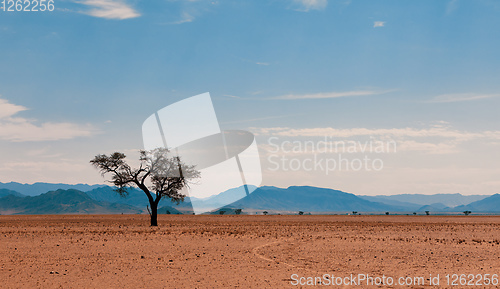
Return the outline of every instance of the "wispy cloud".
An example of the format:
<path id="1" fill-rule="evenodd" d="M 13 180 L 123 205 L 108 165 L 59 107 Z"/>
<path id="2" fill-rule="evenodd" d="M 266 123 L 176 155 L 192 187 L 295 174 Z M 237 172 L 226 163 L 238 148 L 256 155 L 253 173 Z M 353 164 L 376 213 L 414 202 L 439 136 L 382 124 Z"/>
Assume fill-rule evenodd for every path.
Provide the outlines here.
<path id="1" fill-rule="evenodd" d="M 197 19 L 203 15 L 211 11 L 220 4 L 219 1 L 213 1 L 191 0 L 169 0 L 166 2 L 173 2 L 177 3 L 180 8 L 180 12 L 178 16 L 172 19 L 174 21 L 164 22 L 158 24 L 165 25 L 177 25 L 194 22 Z"/>
<path id="2" fill-rule="evenodd" d="M 471 101 L 490 98 L 496 97 L 500 97 L 500 94 L 487 94 L 465 93 L 459 93 L 457 94 L 449 94 L 439 95 L 428 101 L 426 102 L 435 103 L 445 103 L 456 102 Z"/>
<path id="3" fill-rule="evenodd" d="M 307 12 L 311 10 L 322 10 L 326 8 L 328 4 L 328 0 L 293 0 L 293 3 L 298 6 L 298 9 L 295 9 L 299 11 Z"/>
<path id="4" fill-rule="evenodd" d="M 298 116 L 303 114 L 293 114 L 291 115 L 285 115 L 275 116 L 271 116 L 256 118 L 240 120 L 229 121 L 225 122 L 221 122 L 221 124 L 226 124 L 243 123 L 252 122 L 266 120 L 274 119 L 278 119 Z"/>
<path id="5" fill-rule="evenodd" d="M 433 142 L 424 142 L 412 140 L 401 140 L 397 142 L 397 147 L 398 151 L 413 151 L 426 152 L 430 154 L 444 154 L 457 153 L 461 151 L 458 148 L 459 142 L 455 141 L 443 142 L 431 143 Z"/>
<path id="6" fill-rule="evenodd" d="M 348 138 L 349 137 L 372 136 L 378 136 L 394 138 L 394 137 L 401 138 L 437 137 L 442 138 L 452 138 L 463 141 L 475 139 L 479 138 L 500 139 L 500 131 L 493 131 L 471 132 L 455 130 L 447 126 L 439 125 L 435 125 L 428 128 L 413 128 L 409 127 L 403 128 L 376 129 L 362 128 L 338 129 L 330 127 L 318 128 L 310 128 L 296 129 L 285 127 L 263 128 L 255 128 L 253 132 L 264 135 L 271 135 L 291 137 L 318 137 L 331 136 Z"/>
<path id="7" fill-rule="evenodd" d="M 52 161 L 42 160 L 30 160 L 37 157 L 30 156 L 26 161 L 4 161 L 0 167 L 0 173 L 8 179 L 12 181 L 26 182 L 26 180 L 30 180 L 31 184 L 37 181 L 59 183 L 61 182 L 77 184 L 82 182 L 82 176 L 88 168 L 87 162 L 80 159 L 64 159 Z"/>
<path id="8" fill-rule="evenodd" d="M 410 128 L 412 127 L 400 128 L 377 129 L 363 128 L 337 129 L 330 127 L 311 128 L 295 129 L 287 127 L 249 128 L 255 135 L 289 138 L 319 138 L 332 137 L 338 140 L 346 139 L 371 138 L 397 142 L 397 151 L 418 151 L 433 154 L 443 154 L 456 153 L 460 151 L 460 144 L 471 141 L 479 141 L 484 144 L 485 140 L 494 141 L 500 141 L 500 131 L 485 131 L 473 132 L 457 130 L 445 125 L 438 124 L 425 128 Z"/>
<path id="9" fill-rule="evenodd" d="M 319 99 L 338 98 L 343 97 L 362 96 L 375 95 L 384 94 L 395 90 L 379 90 L 381 91 L 373 90 L 355 90 L 357 91 L 334 92 L 321 93 L 309 94 L 291 94 L 280 96 L 274 97 L 273 99 L 291 100 L 304 99 Z"/>
<path id="10" fill-rule="evenodd" d="M 192 21 L 196 18 L 191 14 L 186 12 L 183 12 L 180 20 L 169 23 L 172 24 L 180 24 L 194 22 Z"/>
<path id="11" fill-rule="evenodd" d="M 0 99 L 0 139 L 15 142 L 40 141 L 49 141 L 67 139 L 71 139 L 79 137 L 89 137 L 99 132 L 90 125 L 82 125 L 66 122 L 57 123 L 49 122 L 38 124 L 36 120 L 14 116 L 20 112 L 28 109 L 25 107 L 9 103 L 8 100 Z"/>
<path id="12" fill-rule="evenodd" d="M 449 15 L 453 13 L 458 7 L 458 0 L 451 0 L 447 3 L 446 8 L 446 14 Z"/>
<path id="13" fill-rule="evenodd" d="M 12 32 L 10 28 L 6 26 L 0 26 L 0 32 Z"/>
<path id="14" fill-rule="evenodd" d="M 373 26 L 374 28 L 379 27 L 384 27 L 386 22 L 384 21 L 375 21 Z"/>
<path id="15" fill-rule="evenodd" d="M 227 97 L 240 99 L 242 97 L 238 96 L 225 94 L 225 95 L 222 96 L 227 96 Z"/>
<path id="16" fill-rule="evenodd" d="M 232 56 L 244 62 L 258 65 L 267 66 L 271 64 L 270 62 L 260 61 L 258 61 L 254 59 L 253 60 L 251 59 L 244 58 L 237 56 Z"/>
<path id="17" fill-rule="evenodd" d="M 139 17 L 142 15 L 124 1 L 120 0 L 82 0 L 76 2 L 90 7 L 90 10 L 82 12 L 85 14 L 95 17 L 109 19 L 116 19 L 121 20 Z"/>

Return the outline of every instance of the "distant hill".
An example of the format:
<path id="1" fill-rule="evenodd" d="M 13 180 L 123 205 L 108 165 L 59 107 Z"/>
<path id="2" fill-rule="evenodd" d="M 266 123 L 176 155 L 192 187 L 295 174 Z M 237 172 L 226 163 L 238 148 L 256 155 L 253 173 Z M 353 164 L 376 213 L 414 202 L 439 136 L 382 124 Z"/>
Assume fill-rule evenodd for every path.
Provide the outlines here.
<path id="1" fill-rule="evenodd" d="M 201 199 L 197 198 L 192 198 L 192 204 L 200 208 L 219 208 L 232 203 L 241 199 L 242 197 L 242 192 L 244 195 L 244 187 L 237 187 L 209 197 Z M 258 187 L 250 186 L 247 188 L 251 191 L 255 190 Z"/>
<path id="2" fill-rule="evenodd" d="M 113 203 L 125 204 L 139 208 L 144 211 L 146 210 L 149 205 L 148 199 L 144 192 L 138 189 L 134 188 L 127 188 L 128 194 L 126 197 L 122 197 L 113 189 L 115 187 L 105 186 L 103 187 L 97 188 L 87 192 L 86 193 L 88 196 L 97 201 L 103 201 Z M 165 206 L 165 210 L 172 208 L 173 210 L 185 212 L 189 213 L 192 212 L 192 209 L 189 197 L 187 197 L 184 202 L 181 202 L 178 206 L 176 203 L 172 203 L 169 199 L 162 199 L 159 206 Z"/>
<path id="3" fill-rule="evenodd" d="M 219 208 L 219 209 L 209 212 L 209 214 L 214 215 L 222 215 L 220 214 L 227 215 L 237 215 L 237 212 L 235 212 L 239 209 L 231 208 Z M 239 211 L 238 215 L 239 214 L 243 214 L 244 215 L 248 214 L 247 212 Z M 223 213 L 220 212 L 222 211 Z"/>
<path id="4" fill-rule="evenodd" d="M 292 186 L 285 189 L 269 186 L 265 186 L 256 189 L 253 193 L 240 199 L 241 193 L 241 187 L 228 190 L 217 195 L 202 199 L 186 197 L 185 201 L 179 204 L 173 203 L 166 199 L 162 200 L 159 206 L 159 213 L 164 213 L 168 211 L 172 214 L 192 214 L 193 210 L 191 201 L 199 208 L 212 208 L 216 212 L 222 208 L 229 213 L 228 208 L 240 209 L 292 212 L 302 211 L 307 212 L 394 212 L 406 213 L 427 211 L 436 212 L 461 212 L 468 210 L 475 212 L 500 212 L 500 195 L 489 196 L 485 195 L 466 196 L 459 194 L 439 194 L 435 195 L 409 194 L 386 196 L 357 196 L 353 194 L 331 189 L 308 186 Z M 148 200 L 142 191 L 130 187 L 128 196 L 124 198 L 115 192 L 113 187 L 102 185 L 75 185 L 40 183 L 31 184 L 9 183 L 0 183 L 0 214 L 65 214 L 88 213 L 130 213 L 147 212 Z M 75 186 L 82 190 L 74 189 Z"/>
<path id="5" fill-rule="evenodd" d="M 444 205 L 445 204 L 439 203 L 434 203 L 436 204 L 426 205 L 421 207 L 416 211 L 421 212 L 429 211 L 432 212 L 445 212 L 450 210 L 451 208 Z"/>
<path id="6" fill-rule="evenodd" d="M 0 213 L 3 214 L 114 214 L 125 213 L 130 214 L 141 213 L 141 210 L 128 205 L 105 202 L 99 202 L 91 198 L 85 193 L 81 191 L 71 189 L 69 190 L 60 190 L 48 192 L 35 197 L 21 197 L 9 195 L 0 199 Z"/>
<path id="7" fill-rule="evenodd" d="M 106 186 L 104 185 L 96 185 L 78 184 L 74 185 L 62 184 L 44 183 L 24 184 L 15 182 L 3 183 L 0 182 L 0 189 L 5 189 L 12 190 L 27 196 L 36 196 L 50 191 L 54 191 L 60 189 L 66 190 L 73 189 L 85 192 L 96 188 Z"/>
<path id="8" fill-rule="evenodd" d="M 450 211 L 457 212 L 462 212 L 468 210 L 468 211 L 477 212 L 500 212 L 500 194 L 496 194 L 481 200 L 474 202 L 471 203 L 467 205 L 458 206 L 451 209 Z"/>
<path id="9" fill-rule="evenodd" d="M 367 196 L 361 195 L 357 197 L 373 202 L 377 202 L 382 203 L 400 208 L 403 211 L 417 211 L 423 205 L 413 203 L 400 201 L 389 199 L 383 198 L 385 197 L 373 196 Z"/>
<path id="10" fill-rule="evenodd" d="M 175 208 L 174 208 L 170 206 L 165 206 L 158 208 L 157 213 L 160 214 L 186 214 L 187 212 L 180 211 Z M 188 213 L 191 214 L 192 214 L 192 211 Z"/>
<path id="11" fill-rule="evenodd" d="M 139 208 L 146 209 L 146 207 L 149 203 L 147 198 L 144 192 L 137 190 L 139 189 L 131 188 L 127 189 L 128 195 L 125 197 L 120 196 L 114 189 L 113 187 L 107 186 L 102 187 L 98 188 L 85 192 L 88 196 L 97 201 L 103 201 L 113 203 L 117 203 L 131 205 Z"/>
<path id="12" fill-rule="evenodd" d="M 394 201 L 414 204 L 422 206 L 432 204 L 441 203 L 447 207 L 453 207 L 462 205 L 466 205 L 472 202 L 478 201 L 489 197 L 489 195 L 463 195 L 456 193 L 458 194 L 435 194 L 433 195 L 415 194 L 383 195 L 373 196 L 360 196 L 360 197 L 369 199 L 371 201 L 376 201 L 381 202 L 389 204 L 395 204 L 393 203 L 389 203 Z"/>
<path id="13" fill-rule="evenodd" d="M 232 208 L 284 211 L 326 212 L 348 212 L 352 211 L 365 212 L 397 211 L 401 208 L 381 203 L 371 202 L 358 197 L 353 194 L 331 189 L 306 186 L 292 186 L 285 189 L 274 187 L 261 187 L 257 189 L 251 194 L 238 201 L 237 201 L 225 207 Z"/>
<path id="14" fill-rule="evenodd" d="M 26 196 L 15 191 L 6 189 L 0 189 L 0 198 L 10 195 L 16 196 L 19 197 L 23 197 Z"/>

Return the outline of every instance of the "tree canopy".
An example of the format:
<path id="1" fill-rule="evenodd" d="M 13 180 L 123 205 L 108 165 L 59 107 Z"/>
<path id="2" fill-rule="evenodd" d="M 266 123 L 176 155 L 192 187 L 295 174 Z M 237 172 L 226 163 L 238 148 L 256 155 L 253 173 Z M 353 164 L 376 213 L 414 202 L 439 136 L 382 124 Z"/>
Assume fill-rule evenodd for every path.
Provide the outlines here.
<path id="1" fill-rule="evenodd" d="M 142 190 L 148 198 L 151 209 L 151 226 L 157 226 L 156 217 L 158 205 L 161 199 L 168 198 L 173 202 L 182 202 L 186 196 L 181 191 L 184 187 L 188 186 L 191 181 L 200 177 L 200 173 L 196 170 L 194 165 L 190 165 L 184 164 L 179 156 L 170 155 L 170 150 L 163 148 L 156 148 L 158 149 L 148 151 L 144 150 L 140 150 L 140 164 L 138 168 L 132 168 L 126 161 L 126 155 L 119 152 L 115 152 L 109 155 L 104 154 L 100 154 L 95 157 L 89 162 L 100 171 L 102 175 L 111 174 L 111 178 L 110 182 L 117 188 L 116 190 L 120 195 L 126 197 L 128 194 L 127 187 L 136 187 Z"/>

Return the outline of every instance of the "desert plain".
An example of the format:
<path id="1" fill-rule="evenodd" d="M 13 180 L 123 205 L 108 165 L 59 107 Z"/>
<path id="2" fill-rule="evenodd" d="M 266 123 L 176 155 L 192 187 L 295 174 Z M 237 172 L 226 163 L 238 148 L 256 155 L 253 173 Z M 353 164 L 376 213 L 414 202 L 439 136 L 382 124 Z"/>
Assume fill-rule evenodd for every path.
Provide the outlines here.
<path id="1" fill-rule="evenodd" d="M 500 216 L 413 216 L 267 215 L 190 215 L 159 215 L 159 227 L 150 227 L 148 215 L 42 215 L 20 216 L 0 216 L 0 288 L 288 288 L 313 287 L 305 283 L 316 277 L 316 287 L 339 288 L 498 288 L 493 285 L 486 285 L 477 279 L 500 274 Z M 359 274 L 373 278 L 392 277 L 393 284 L 373 285 L 356 280 L 356 285 L 350 281 Z M 351 283 L 327 285 L 324 274 L 333 284 L 340 276 Z M 453 280 L 456 273 L 458 285 L 448 285 L 446 275 Z M 400 278 L 410 282 L 403 285 L 397 284 Z M 439 274 L 439 285 L 430 283 L 434 281 Z M 414 280 L 425 282 L 418 285 Z M 459 284 L 465 280 L 467 285 Z"/>

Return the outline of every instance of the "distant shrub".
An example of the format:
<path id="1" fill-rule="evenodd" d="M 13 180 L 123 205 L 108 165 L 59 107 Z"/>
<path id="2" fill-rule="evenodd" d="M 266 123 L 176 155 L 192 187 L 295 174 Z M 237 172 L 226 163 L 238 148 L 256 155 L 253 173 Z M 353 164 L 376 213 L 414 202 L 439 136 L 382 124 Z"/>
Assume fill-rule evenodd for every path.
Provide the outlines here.
<path id="1" fill-rule="evenodd" d="M 298 213 L 299 215 L 303 215 L 305 213 L 303 211 L 299 211 Z"/>

